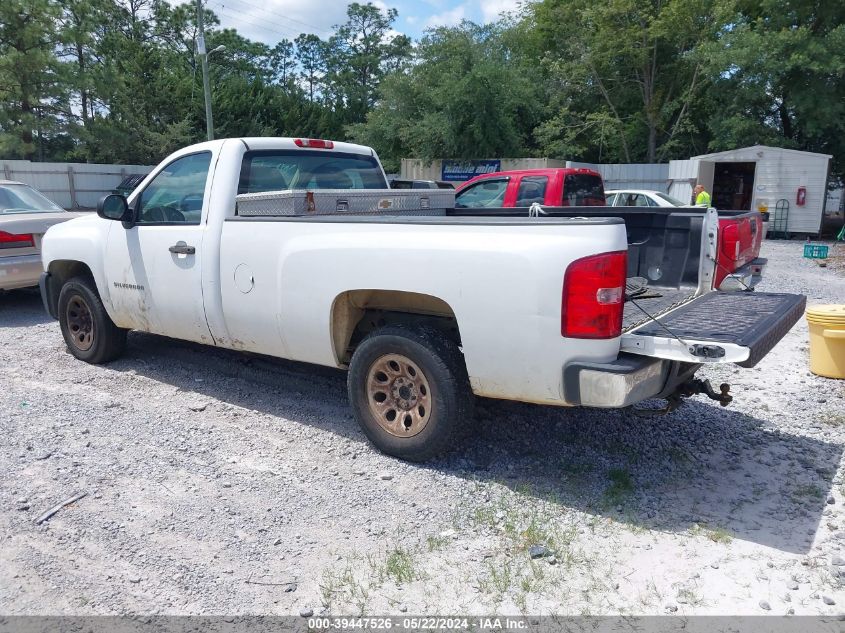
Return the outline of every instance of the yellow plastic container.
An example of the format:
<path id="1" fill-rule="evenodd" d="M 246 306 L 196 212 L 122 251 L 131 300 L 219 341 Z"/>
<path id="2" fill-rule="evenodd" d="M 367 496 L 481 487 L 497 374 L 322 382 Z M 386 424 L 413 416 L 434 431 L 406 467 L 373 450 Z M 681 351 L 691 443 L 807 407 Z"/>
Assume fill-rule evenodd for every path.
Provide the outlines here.
<path id="1" fill-rule="evenodd" d="M 806 314 L 810 335 L 810 370 L 815 374 L 831 378 L 845 379 L 845 305 L 815 305 L 807 308 Z"/>

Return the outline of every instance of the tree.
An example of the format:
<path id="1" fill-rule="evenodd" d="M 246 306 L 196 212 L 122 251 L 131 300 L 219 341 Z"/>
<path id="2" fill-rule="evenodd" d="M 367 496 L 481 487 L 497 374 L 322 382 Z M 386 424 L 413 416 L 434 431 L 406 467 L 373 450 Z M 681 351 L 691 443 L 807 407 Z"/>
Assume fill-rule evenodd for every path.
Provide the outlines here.
<path id="1" fill-rule="evenodd" d="M 429 32 L 419 44 L 415 61 L 406 72 L 395 73 L 385 78 L 380 87 L 380 99 L 364 123 L 351 126 L 348 131 L 355 139 L 375 146 L 391 168 L 396 168 L 399 158 L 409 156 L 431 159 L 438 157 L 461 158 L 516 156 L 532 152 L 531 135 L 540 114 L 539 83 L 526 66 L 514 61 L 515 51 L 506 46 L 501 28 L 464 22 L 459 27 L 437 29 Z"/>
<path id="2" fill-rule="evenodd" d="M 307 89 L 309 100 L 313 103 L 322 76 L 326 69 L 325 44 L 319 37 L 313 34 L 301 34 L 295 39 L 296 51 L 296 59 L 302 70 L 301 77 Z"/>
<path id="3" fill-rule="evenodd" d="M 709 47 L 710 58 L 706 70 L 713 84 L 714 107 L 707 113 L 709 126 L 713 134 L 712 149 L 717 150 L 752 144 L 771 144 L 832 154 L 835 179 L 840 182 L 845 178 L 845 3 L 820 0 L 743 0 L 727 22 L 719 41 Z"/>
<path id="4" fill-rule="evenodd" d="M 83 122 L 93 115 L 93 105 L 91 97 L 96 90 L 93 70 L 97 63 L 96 39 L 96 27 L 107 19 L 108 3 L 101 0 L 67 0 L 61 4 L 59 20 L 59 37 L 61 44 L 58 57 L 66 61 L 66 65 L 70 90 L 78 96 L 79 112 Z"/>
<path id="5" fill-rule="evenodd" d="M 283 39 L 274 46 L 269 55 L 268 63 L 270 75 L 274 81 L 286 89 L 290 89 L 296 80 L 296 60 L 294 43 L 287 39 Z"/>
<path id="6" fill-rule="evenodd" d="M 347 22 L 335 27 L 336 32 L 326 44 L 328 75 L 326 79 L 338 106 L 346 109 L 346 119 L 350 122 L 364 121 L 366 114 L 375 103 L 376 90 L 380 81 L 388 71 L 397 71 L 410 55 L 410 40 L 407 36 L 390 34 L 392 25 L 398 15 L 395 9 L 382 10 L 371 3 L 363 5 L 355 2 L 347 7 Z"/>
<path id="7" fill-rule="evenodd" d="M 4 0 L 0 5 L 0 104 L 0 151 L 7 156 L 27 158 L 35 158 L 45 136 L 58 133 L 62 128 L 69 112 L 69 108 L 61 74 L 61 66 L 56 58 L 58 7 L 48 0 Z"/>
<path id="8" fill-rule="evenodd" d="M 607 157 L 630 162 L 638 160 L 653 162 L 685 152 L 684 143 L 678 143 L 678 135 L 687 131 L 689 106 L 705 92 L 699 51 L 704 43 L 715 40 L 717 32 L 723 27 L 725 8 L 718 0 L 610 0 L 598 3 L 587 0 L 545 0 L 532 7 L 532 16 L 546 54 L 547 66 L 557 91 L 550 101 L 559 112 L 551 117 L 563 133 L 557 140 L 564 148 L 569 142 L 581 147 L 594 145 L 589 138 L 599 139 Z M 548 125 L 538 131 L 546 144 L 555 140 Z"/>

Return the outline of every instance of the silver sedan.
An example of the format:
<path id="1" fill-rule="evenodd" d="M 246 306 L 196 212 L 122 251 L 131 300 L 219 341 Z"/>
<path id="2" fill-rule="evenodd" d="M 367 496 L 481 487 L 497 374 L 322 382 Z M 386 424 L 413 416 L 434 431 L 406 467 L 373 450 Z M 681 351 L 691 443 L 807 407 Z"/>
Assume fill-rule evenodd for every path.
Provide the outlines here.
<path id="1" fill-rule="evenodd" d="M 78 217 L 84 214 L 68 212 L 28 185 L 16 181 L 0 180 L 0 290 L 7 290 L 28 287 L 37 285 L 42 268 L 40 250 L 42 237 L 50 226 Z"/>

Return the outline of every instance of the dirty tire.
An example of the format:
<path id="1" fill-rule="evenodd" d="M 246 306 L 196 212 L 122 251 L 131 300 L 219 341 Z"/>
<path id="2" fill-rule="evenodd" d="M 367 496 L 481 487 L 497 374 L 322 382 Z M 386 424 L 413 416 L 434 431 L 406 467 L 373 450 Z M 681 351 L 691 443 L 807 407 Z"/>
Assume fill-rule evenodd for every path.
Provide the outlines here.
<path id="1" fill-rule="evenodd" d="M 74 277 L 64 283 L 59 294 L 58 305 L 58 313 L 61 330 L 69 351 L 76 358 L 92 364 L 106 363 L 119 357 L 125 351 L 127 330 L 118 328 L 109 317 L 96 290 L 95 282 L 85 277 Z"/>
<path id="2" fill-rule="evenodd" d="M 455 343 L 435 328 L 396 325 L 381 328 L 368 335 L 354 351 L 348 376 L 348 390 L 355 417 L 367 437 L 382 452 L 408 461 L 423 462 L 456 447 L 472 428 L 474 398 L 469 384 L 463 356 Z M 392 428 L 387 420 L 393 406 L 400 422 Z M 410 405 L 411 400 L 401 400 L 402 387 L 413 402 L 408 411 L 399 405 Z M 417 404 L 424 402 L 427 408 L 421 416 Z M 392 398 L 385 404 L 376 400 Z M 391 364 L 398 368 L 392 374 Z M 385 385 L 381 392 L 379 384 Z"/>

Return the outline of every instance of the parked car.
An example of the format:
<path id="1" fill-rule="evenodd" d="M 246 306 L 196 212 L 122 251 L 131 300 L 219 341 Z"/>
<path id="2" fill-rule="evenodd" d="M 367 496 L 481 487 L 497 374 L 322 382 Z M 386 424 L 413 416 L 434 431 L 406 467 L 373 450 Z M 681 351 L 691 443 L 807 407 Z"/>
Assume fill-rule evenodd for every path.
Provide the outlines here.
<path id="1" fill-rule="evenodd" d="M 666 208 L 687 207 L 692 207 L 696 205 L 687 204 L 663 192 L 650 190 L 611 190 L 605 192 L 608 206 L 647 207 L 662 207 Z"/>
<path id="2" fill-rule="evenodd" d="M 0 290 L 8 290 L 36 286 L 42 269 L 40 252 L 42 237 L 50 226 L 76 217 L 81 214 L 67 212 L 30 186 L 20 182 L 5 180 L 0 180 Z"/>
<path id="3" fill-rule="evenodd" d="M 103 199 L 96 215 L 50 228 L 44 240 L 41 290 L 46 309 L 59 323 L 70 353 L 88 363 L 105 363 L 122 355 L 130 329 L 227 348 L 346 369 L 349 400 L 362 431 L 382 452 L 420 462 L 451 448 L 473 428 L 473 395 L 553 405 L 622 408 L 653 398 L 667 398 L 669 411 L 693 394 L 703 393 L 725 405 L 731 400 L 727 384 L 718 392 L 694 375 L 703 364 L 729 363 L 753 367 L 804 314 L 803 295 L 712 292 L 719 227 L 716 211 L 617 208 L 604 206 L 548 207 L 544 217 L 528 217 L 523 208 L 447 209 L 435 217 L 421 204 L 419 214 L 392 211 L 386 177 L 372 148 L 312 139 L 244 138 L 206 142 L 177 151 L 157 166 L 148 180 L 127 199 L 115 194 Z M 354 214 L 333 205 L 292 214 L 277 194 L 265 195 L 257 212 L 246 210 L 262 193 L 276 189 L 311 190 L 324 181 L 367 191 L 382 213 Z"/>
<path id="4" fill-rule="evenodd" d="M 745 290 L 754 288 L 761 279 L 767 260 L 759 257 L 761 243 L 768 227 L 764 223 L 769 218 L 756 211 L 720 210 L 720 237 L 717 261 L 717 270 L 714 280 L 714 287 L 724 290 Z M 685 203 L 663 192 L 650 190 L 610 190 L 605 193 L 609 206 L 664 208 L 701 208 L 703 207 Z"/>
<path id="5" fill-rule="evenodd" d="M 542 169 L 519 170 L 495 172 L 478 176 L 460 185 L 456 193 L 456 206 L 463 208 L 527 207 L 534 203 L 551 206 L 605 206 L 604 185 L 600 174 L 594 170 L 583 168 L 551 168 Z"/>

